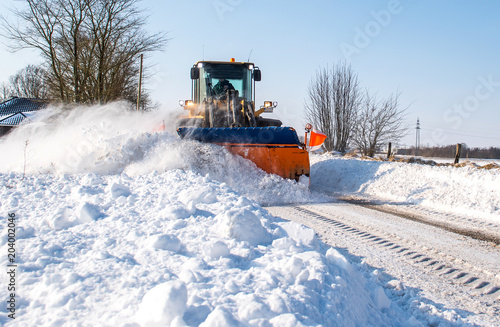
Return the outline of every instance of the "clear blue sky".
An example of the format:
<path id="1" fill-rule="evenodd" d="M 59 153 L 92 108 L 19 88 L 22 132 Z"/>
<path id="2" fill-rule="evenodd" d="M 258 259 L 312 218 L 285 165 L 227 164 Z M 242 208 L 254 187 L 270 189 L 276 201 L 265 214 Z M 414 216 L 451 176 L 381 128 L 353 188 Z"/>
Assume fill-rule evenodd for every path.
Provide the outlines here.
<path id="1" fill-rule="evenodd" d="M 358 74 L 362 87 L 382 98 L 400 90 L 401 105 L 408 108 L 409 135 L 402 141 L 407 145 L 414 145 L 416 119 L 421 118 L 421 145 L 443 145 L 464 142 L 471 146 L 500 146 L 500 3 L 493 1 L 411 1 L 407 0 L 371 1 L 327 0 L 306 2 L 301 1 L 225 0 L 186 0 L 182 1 L 144 0 L 140 4 L 150 16 L 148 28 L 151 32 L 166 31 L 171 39 L 164 52 L 145 58 L 155 75 L 145 86 L 151 90 L 154 99 L 167 108 L 177 109 L 179 99 L 188 99 L 190 95 L 189 69 L 196 60 L 227 60 L 233 56 L 238 61 L 246 61 L 252 51 L 250 60 L 260 67 L 263 77 L 257 88 L 257 101 L 271 100 L 280 102 L 273 115 L 301 132 L 305 119 L 303 114 L 308 85 L 318 69 L 346 60 Z M 36 54 L 27 50 L 11 55 L 1 44 L 0 81 L 6 81 L 9 76 L 36 60 Z M 3 7 L 8 8 L 20 3 L 13 0 L 2 0 Z"/>

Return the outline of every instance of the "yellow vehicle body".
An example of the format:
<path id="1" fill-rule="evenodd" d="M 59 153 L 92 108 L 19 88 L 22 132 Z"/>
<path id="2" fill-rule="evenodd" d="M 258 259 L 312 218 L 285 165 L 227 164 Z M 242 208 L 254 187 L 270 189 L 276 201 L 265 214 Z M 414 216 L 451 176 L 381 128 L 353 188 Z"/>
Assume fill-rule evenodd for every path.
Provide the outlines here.
<path id="1" fill-rule="evenodd" d="M 255 110 L 255 82 L 261 80 L 261 72 L 253 63 L 245 62 L 236 62 L 232 60 L 228 62 L 216 61 L 200 61 L 194 64 L 191 69 L 192 87 L 192 99 L 181 102 L 188 114 L 179 120 L 177 131 L 181 137 L 194 139 L 223 146 L 232 153 L 243 157 L 254 162 L 256 166 L 269 173 L 278 175 L 282 177 L 297 180 L 303 175 L 309 176 L 309 157 L 304 144 L 301 144 L 294 129 L 290 127 L 281 127 L 281 121 L 262 117 L 263 113 L 273 111 L 277 104 L 267 100 L 260 109 Z"/>

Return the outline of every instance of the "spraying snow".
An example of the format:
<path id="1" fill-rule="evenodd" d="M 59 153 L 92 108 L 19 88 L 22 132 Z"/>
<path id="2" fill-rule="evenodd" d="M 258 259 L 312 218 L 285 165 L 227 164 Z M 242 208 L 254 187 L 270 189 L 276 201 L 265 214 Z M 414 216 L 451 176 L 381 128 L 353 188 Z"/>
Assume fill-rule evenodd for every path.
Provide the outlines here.
<path id="1" fill-rule="evenodd" d="M 175 122 L 170 112 L 165 110 L 144 113 L 125 109 L 127 105 L 123 103 L 115 103 L 104 106 L 80 107 L 70 110 L 51 108 L 38 117 L 36 123 L 22 126 L 0 141 L 0 152 L 9 154 L 9 160 L 0 161 L 0 172 L 72 174 L 92 173 L 99 174 L 119 174 L 124 173 L 131 176 L 143 175 L 154 171 L 163 172 L 177 169 L 190 170 L 227 184 L 240 192 L 264 204 L 290 202 L 302 202 L 310 200 L 307 178 L 303 178 L 299 184 L 273 175 L 269 175 L 256 167 L 252 162 L 231 154 L 220 146 L 179 139 L 175 132 Z M 167 127 L 167 131 L 154 132 L 163 122 Z"/>

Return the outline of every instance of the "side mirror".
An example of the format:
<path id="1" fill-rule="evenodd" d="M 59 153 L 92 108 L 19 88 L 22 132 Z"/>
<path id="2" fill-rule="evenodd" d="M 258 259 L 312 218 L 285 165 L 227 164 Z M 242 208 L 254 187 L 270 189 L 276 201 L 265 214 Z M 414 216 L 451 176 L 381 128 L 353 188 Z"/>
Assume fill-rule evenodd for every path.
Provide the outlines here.
<path id="1" fill-rule="evenodd" d="M 191 70 L 191 79 L 195 80 L 198 79 L 199 79 L 199 68 L 197 67 L 192 67 Z"/>
<path id="2" fill-rule="evenodd" d="M 259 70 L 254 70 L 254 80 L 257 81 L 261 81 L 261 71 Z"/>

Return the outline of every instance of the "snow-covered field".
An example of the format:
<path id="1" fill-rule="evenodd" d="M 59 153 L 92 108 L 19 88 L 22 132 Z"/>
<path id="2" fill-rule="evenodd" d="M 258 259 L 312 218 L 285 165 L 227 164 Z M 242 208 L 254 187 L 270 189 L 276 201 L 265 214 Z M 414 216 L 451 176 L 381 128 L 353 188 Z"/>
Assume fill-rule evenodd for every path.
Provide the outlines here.
<path id="1" fill-rule="evenodd" d="M 263 206 L 290 203 L 327 202 L 329 198 L 325 193 L 355 193 L 394 201 L 409 202 L 450 211 L 464 211 L 492 221 L 500 222 L 500 171 L 361 161 L 328 156 L 312 156 L 311 192 L 307 178 L 298 183 L 267 175 L 242 158 L 232 156 L 220 147 L 181 140 L 172 132 L 152 132 L 167 115 L 131 113 L 125 115 L 119 103 L 105 107 L 79 109 L 61 114 L 54 110 L 39 122 L 20 128 L 0 141 L 0 198 L 2 226 L 0 241 L 2 266 L 7 270 L 9 248 L 15 247 L 15 319 L 9 318 L 4 306 L 0 314 L 0 323 L 6 326 L 220 326 L 380 326 L 461 325 L 455 312 L 420 305 L 418 295 L 396 292 L 398 281 L 382 284 L 376 271 L 364 265 L 351 262 L 336 249 L 322 243 L 311 229 L 271 216 Z M 8 213 L 16 214 L 16 242 L 10 247 L 7 232 Z M 10 276 L 2 273 L 2 298 L 7 298 L 11 292 L 6 292 Z"/>

